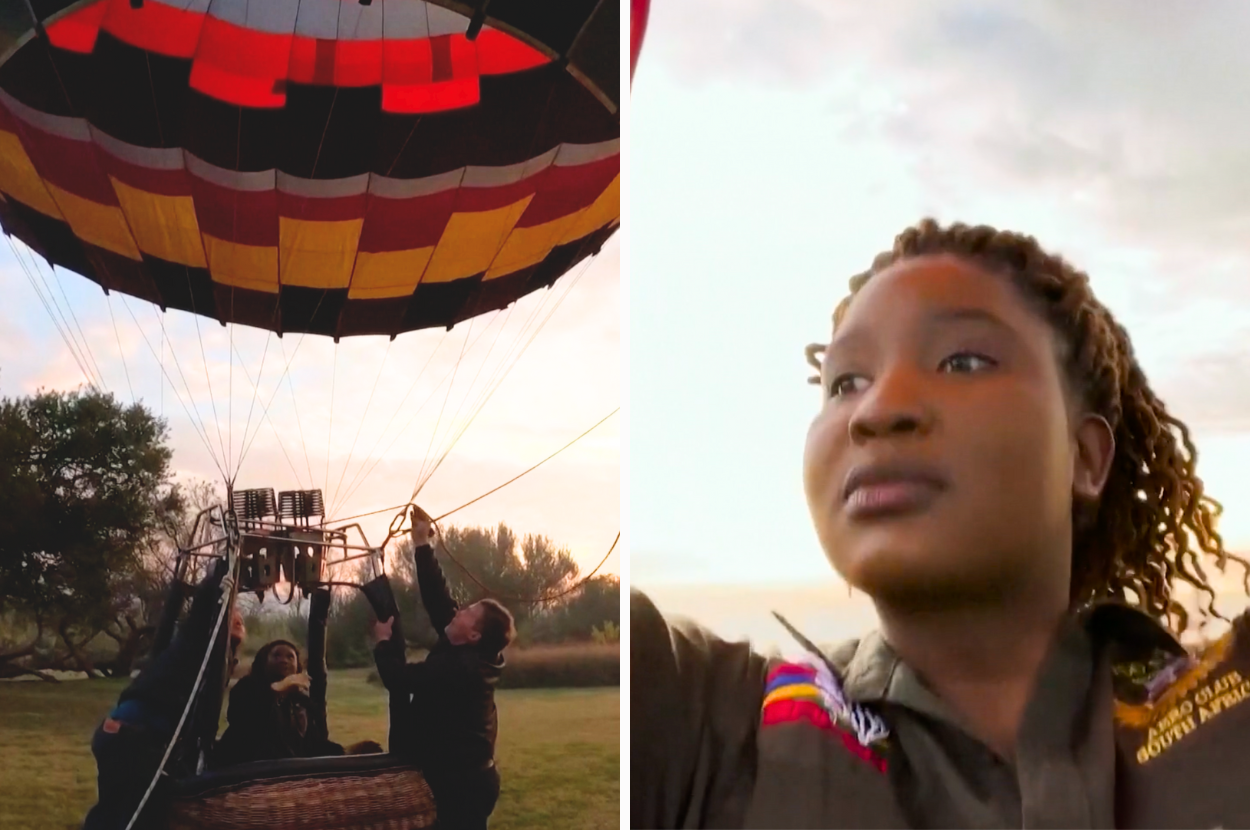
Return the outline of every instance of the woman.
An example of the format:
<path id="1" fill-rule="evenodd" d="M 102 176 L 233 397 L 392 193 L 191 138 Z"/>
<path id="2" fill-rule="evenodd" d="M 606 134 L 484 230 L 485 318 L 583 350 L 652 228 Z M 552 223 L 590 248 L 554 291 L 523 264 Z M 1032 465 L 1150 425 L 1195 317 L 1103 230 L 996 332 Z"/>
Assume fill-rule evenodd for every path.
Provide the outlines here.
<path id="1" fill-rule="evenodd" d="M 304 669 L 298 647 L 286 640 L 274 640 L 261 648 L 255 656 L 250 673 L 239 680 L 231 691 L 227 715 L 228 727 L 215 749 L 215 766 L 225 766 L 252 761 L 297 757 L 311 757 L 344 754 L 343 746 L 328 740 L 326 725 L 313 715 L 309 693 L 310 680 Z"/>
<path id="2" fill-rule="evenodd" d="M 899 235 L 834 312 L 834 333 L 819 365 L 824 404 L 810 427 L 804 458 L 804 486 L 815 530 L 834 569 L 875 603 L 881 630 L 823 654 L 795 631 L 805 655 L 794 662 L 769 661 L 742 643 L 727 643 L 696 627 L 668 624 L 641 593 L 631 597 L 631 808 L 634 827 L 1179 827 L 1250 826 L 1242 761 L 1250 730 L 1250 637 L 1244 618 L 1200 655 L 1188 656 L 1175 637 L 1190 623 L 1174 597 L 1180 581 L 1215 597 L 1199 561 L 1212 556 L 1221 569 L 1231 559 L 1213 525 L 1219 506 L 1204 494 L 1189 433 L 1150 389 L 1124 330 L 1092 294 L 1086 275 L 1018 233 L 925 221 Z"/>

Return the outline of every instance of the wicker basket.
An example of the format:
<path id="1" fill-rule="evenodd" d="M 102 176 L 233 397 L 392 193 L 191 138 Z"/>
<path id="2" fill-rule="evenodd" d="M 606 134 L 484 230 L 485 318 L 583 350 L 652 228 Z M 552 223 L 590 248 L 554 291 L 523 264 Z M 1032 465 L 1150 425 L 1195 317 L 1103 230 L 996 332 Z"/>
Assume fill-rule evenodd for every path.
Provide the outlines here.
<path id="1" fill-rule="evenodd" d="M 374 755 L 264 762 L 241 765 L 179 782 L 166 825 L 171 830 L 411 830 L 435 826 L 436 814 L 434 798 L 420 771 L 386 755 Z"/>

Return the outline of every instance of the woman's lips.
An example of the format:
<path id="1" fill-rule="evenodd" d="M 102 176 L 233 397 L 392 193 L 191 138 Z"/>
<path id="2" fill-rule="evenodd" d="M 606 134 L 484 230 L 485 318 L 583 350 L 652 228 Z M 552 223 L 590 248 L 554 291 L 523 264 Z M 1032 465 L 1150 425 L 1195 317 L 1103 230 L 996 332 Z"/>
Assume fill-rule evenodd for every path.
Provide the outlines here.
<path id="1" fill-rule="evenodd" d="M 862 485 L 853 490 L 845 501 L 846 512 L 852 519 L 866 519 L 893 516 L 902 516 L 923 512 L 934 502 L 943 489 L 933 482 L 913 479 Z"/>
<path id="2" fill-rule="evenodd" d="M 926 510 L 949 485 L 948 479 L 941 469 L 931 464 L 915 461 L 894 460 L 856 466 L 849 471 L 843 485 L 843 500 L 848 516 L 857 519 L 909 515 Z"/>

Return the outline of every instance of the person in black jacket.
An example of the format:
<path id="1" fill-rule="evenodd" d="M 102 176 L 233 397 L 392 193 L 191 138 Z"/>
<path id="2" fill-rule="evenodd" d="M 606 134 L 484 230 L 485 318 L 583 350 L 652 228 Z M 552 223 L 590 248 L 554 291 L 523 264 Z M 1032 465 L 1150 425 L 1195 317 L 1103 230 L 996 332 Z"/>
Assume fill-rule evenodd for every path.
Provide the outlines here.
<path id="1" fill-rule="evenodd" d="M 233 587 L 223 558 L 197 588 L 188 616 L 170 645 L 120 694 L 118 702 L 94 733 L 92 748 L 98 767 L 98 800 L 84 820 L 84 830 L 120 830 L 127 826 L 154 777 L 190 697 L 222 602 L 228 601 Z M 134 828 L 146 828 L 161 815 L 167 791 L 159 784 Z M 244 635 L 242 618 L 235 612 L 230 627 L 231 661 Z"/>
<path id="2" fill-rule="evenodd" d="M 304 669 L 298 646 L 285 640 L 275 640 L 261 647 L 254 658 L 250 673 L 239 680 L 231 691 L 227 714 L 228 728 L 217 744 L 212 766 L 219 767 L 254 761 L 299 757 L 335 756 L 346 754 L 342 746 L 329 740 L 327 725 L 314 716 L 309 696 L 310 680 Z"/>
<path id="3" fill-rule="evenodd" d="M 494 691 L 504 665 L 503 651 L 516 634 L 512 615 L 497 601 L 486 599 L 461 607 L 452 596 L 431 545 L 434 527 L 424 511 L 414 510 L 412 534 L 417 576 L 422 602 L 440 639 L 423 662 L 407 663 L 402 635 L 393 631 L 394 617 L 375 624 L 375 658 L 379 675 L 392 698 L 392 711 L 404 712 L 403 728 L 393 731 L 390 751 L 421 766 L 434 794 L 442 828 L 485 828 L 499 796 L 500 779 L 493 760 L 498 727 Z"/>

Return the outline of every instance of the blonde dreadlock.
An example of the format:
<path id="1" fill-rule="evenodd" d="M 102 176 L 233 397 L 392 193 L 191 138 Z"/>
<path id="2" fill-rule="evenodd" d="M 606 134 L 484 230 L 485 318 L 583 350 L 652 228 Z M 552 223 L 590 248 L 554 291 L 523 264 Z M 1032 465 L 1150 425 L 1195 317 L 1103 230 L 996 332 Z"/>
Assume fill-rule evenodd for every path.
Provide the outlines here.
<path id="1" fill-rule="evenodd" d="M 1213 556 L 1221 572 L 1232 559 L 1245 571 L 1244 587 L 1250 594 L 1250 563 L 1227 552 L 1213 522 L 1223 508 L 1207 495 L 1195 471 L 1197 453 L 1187 426 L 1170 414 L 1151 388 L 1136 359 L 1127 332 L 1092 294 L 1088 276 L 1059 257 L 1045 252 L 1034 238 L 989 227 L 957 223 L 945 228 L 930 218 L 896 236 L 892 249 L 877 256 L 869 270 L 850 279 L 850 294 L 839 303 L 833 315 L 836 329 L 854 296 L 874 275 L 900 261 L 926 255 L 950 254 L 1011 279 L 1060 336 L 1063 366 L 1069 386 L 1088 410 L 1105 418 L 1114 431 L 1116 450 L 1108 481 L 1097 505 L 1074 505 L 1074 535 L 1071 598 L 1075 606 L 1108 597 L 1131 601 L 1162 622 L 1174 621 L 1178 633 L 1188 627 L 1188 614 L 1173 597 L 1173 586 L 1179 578 L 1206 595 L 1205 613 L 1216 618 L 1215 594 L 1201 565 L 1203 555 Z M 807 361 L 819 370 L 825 345 L 807 346 Z"/>

